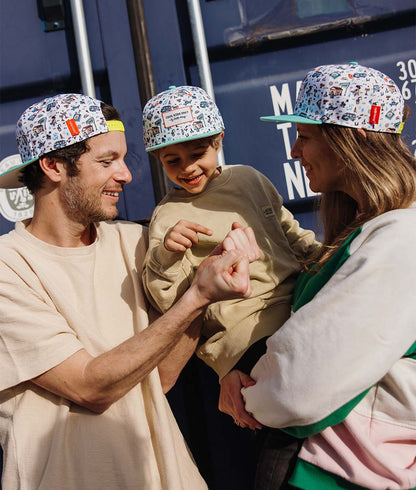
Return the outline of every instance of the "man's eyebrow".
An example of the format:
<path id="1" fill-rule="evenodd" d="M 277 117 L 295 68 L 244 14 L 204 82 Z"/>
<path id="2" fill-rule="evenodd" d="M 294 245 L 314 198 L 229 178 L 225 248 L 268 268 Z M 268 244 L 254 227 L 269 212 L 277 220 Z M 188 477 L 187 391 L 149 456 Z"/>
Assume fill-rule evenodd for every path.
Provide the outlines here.
<path id="1" fill-rule="evenodd" d="M 103 152 L 98 155 L 97 156 L 98 159 L 105 158 L 114 157 L 118 155 L 118 152 L 112 150 L 108 150 Z"/>

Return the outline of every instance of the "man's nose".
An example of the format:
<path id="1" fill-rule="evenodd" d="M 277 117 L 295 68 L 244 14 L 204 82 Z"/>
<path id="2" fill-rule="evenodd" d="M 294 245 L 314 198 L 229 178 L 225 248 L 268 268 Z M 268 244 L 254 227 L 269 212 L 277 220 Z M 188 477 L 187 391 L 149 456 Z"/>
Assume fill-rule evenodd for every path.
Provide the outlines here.
<path id="1" fill-rule="evenodd" d="M 118 167 L 116 172 L 114 175 L 115 180 L 125 183 L 130 183 L 132 179 L 132 177 L 131 173 L 126 164 L 123 160 Z"/>

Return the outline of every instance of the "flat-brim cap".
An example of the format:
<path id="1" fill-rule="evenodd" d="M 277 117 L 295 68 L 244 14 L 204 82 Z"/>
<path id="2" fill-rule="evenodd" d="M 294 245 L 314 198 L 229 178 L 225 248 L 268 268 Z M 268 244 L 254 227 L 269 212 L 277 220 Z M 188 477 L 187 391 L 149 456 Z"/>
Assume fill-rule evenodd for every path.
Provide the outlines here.
<path id="1" fill-rule="evenodd" d="M 0 173 L 0 188 L 15 188 L 24 186 L 19 180 L 20 172 L 24 167 L 36 161 L 42 156 L 52 151 L 69 146 L 96 135 L 108 132 L 109 127 L 101 109 L 101 101 L 83 94 L 61 94 L 41 100 L 26 109 L 20 117 L 16 126 L 16 140 L 21 162 Z"/>
<path id="2" fill-rule="evenodd" d="M 280 121 L 309 124 L 332 124 L 349 127 L 362 128 L 370 131 L 394 133 L 400 133 L 403 126 L 403 118 L 404 100 L 399 88 L 392 79 L 380 71 L 353 62 L 343 65 L 324 65 L 311 70 L 304 79 L 299 90 L 293 114 L 286 115 L 262 116 L 260 120 L 276 122 Z"/>

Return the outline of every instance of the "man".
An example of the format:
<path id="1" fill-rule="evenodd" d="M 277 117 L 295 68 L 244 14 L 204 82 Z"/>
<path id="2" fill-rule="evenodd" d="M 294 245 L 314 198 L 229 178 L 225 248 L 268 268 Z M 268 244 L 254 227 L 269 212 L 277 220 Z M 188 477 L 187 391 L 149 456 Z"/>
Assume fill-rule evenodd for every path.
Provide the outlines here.
<path id="1" fill-rule="evenodd" d="M 198 339 L 198 318 L 210 303 L 222 299 L 248 296 L 250 292 L 247 253 L 254 260 L 259 254 L 250 230 L 237 227 L 224 239 L 222 255 L 212 256 L 203 263 L 189 291 L 166 313 L 148 326 L 147 307 L 140 282 L 142 264 L 147 244 L 146 229 L 133 223 L 115 221 L 119 194 L 132 177 L 124 161 L 127 150 L 123 125 L 116 110 L 92 98 L 76 94 L 64 94 L 43 100 L 27 109 L 17 123 L 17 142 L 23 164 L 0 176 L 0 187 L 27 186 L 34 196 L 34 214 L 31 220 L 16 224 L 16 229 L 0 239 L 0 441 L 4 451 L 3 488 L 11 489 L 197 489 L 206 487 L 188 451 L 163 393 L 171 386 L 195 347 Z"/>

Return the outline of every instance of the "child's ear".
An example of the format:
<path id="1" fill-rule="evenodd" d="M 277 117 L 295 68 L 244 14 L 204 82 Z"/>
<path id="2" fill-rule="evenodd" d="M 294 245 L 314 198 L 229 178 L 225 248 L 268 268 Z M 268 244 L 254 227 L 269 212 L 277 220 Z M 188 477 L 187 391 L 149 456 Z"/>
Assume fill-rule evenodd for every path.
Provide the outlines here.
<path id="1" fill-rule="evenodd" d="M 221 151 L 222 147 L 222 143 L 224 136 L 224 131 L 222 131 L 219 136 L 219 140 L 218 144 L 217 153 L 219 153 Z"/>

